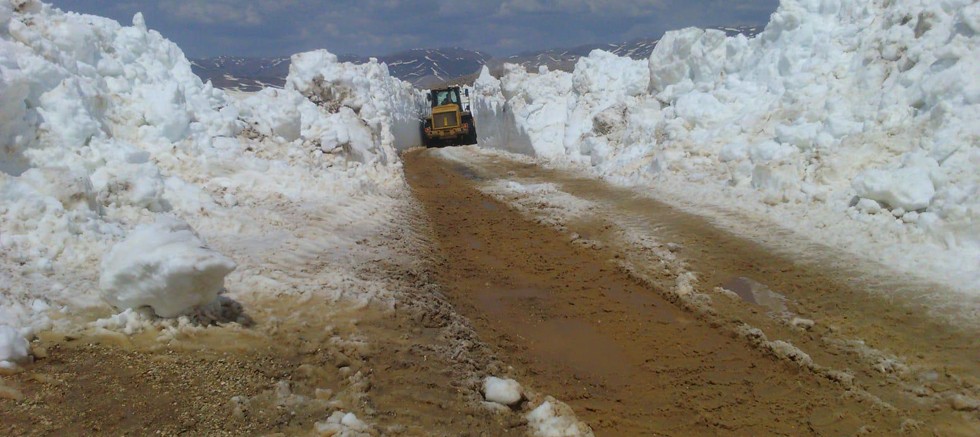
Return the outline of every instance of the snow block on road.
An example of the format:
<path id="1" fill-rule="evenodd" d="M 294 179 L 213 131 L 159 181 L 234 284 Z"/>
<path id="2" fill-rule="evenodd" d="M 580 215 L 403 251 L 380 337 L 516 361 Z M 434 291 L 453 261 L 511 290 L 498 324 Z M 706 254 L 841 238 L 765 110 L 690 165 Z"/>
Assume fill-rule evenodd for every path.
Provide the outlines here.
<path id="1" fill-rule="evenodd" d="M 224 286 L 224 277 L 237 267 L 232 260 L 208 248 L 186 223 L 164 216 L 155 223 L 136 227 L 123 242 L 114 246 L 103 261 L 100 283 L 104 299 L 118 309 L 149 307 L 160 317 L 175 317 L 215 300 Z"/>
<path id="2" fill-rule="evenodd" d="M 17 364 L 26 361 L 29 356 L 29 345 L 26 339 L 14 328 L 6 325 L 0 325 L 0 369 L 8 369 L 16 367 Z"/>
<path id="3" fill-rule="evenodd" d="M 485 399 L 490 402 L 494 402 L 502 405 L 511 406 L 520 402 L 523 396 L 522 387 L 518 382 L 512 379 L 505 379 L 489 376 L 484 379 L 483 388 Z"/>

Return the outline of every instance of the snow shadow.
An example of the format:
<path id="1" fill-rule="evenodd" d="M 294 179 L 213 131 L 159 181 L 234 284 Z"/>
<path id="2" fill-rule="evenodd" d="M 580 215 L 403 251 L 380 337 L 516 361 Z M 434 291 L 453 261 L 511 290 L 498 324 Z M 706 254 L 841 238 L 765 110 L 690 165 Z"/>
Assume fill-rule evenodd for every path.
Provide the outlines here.
<path id="1" fill-rule="evenodd" d="M 255 321 L 246 311 L 244 306 L 239 302 L 231 298 L 224 295 L 219 295 L 213 303 L 199 308 L 188 315 L 192 323 L 204 326 L 211 326 L 235 323 L 247 328 L 251 328 L 255 325 Z"/>

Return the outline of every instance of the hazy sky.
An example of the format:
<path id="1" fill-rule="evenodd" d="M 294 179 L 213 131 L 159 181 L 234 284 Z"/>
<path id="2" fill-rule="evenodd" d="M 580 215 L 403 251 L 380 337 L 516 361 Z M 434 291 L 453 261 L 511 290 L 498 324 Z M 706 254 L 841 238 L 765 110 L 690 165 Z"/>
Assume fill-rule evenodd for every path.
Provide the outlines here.
<path id="1" fill-rule="evenodd" d="M 659 37 L 664 31 L 689 26 L 765 24 L 778 4 L 776 0 L 358 0 L 45 0 L 65 10 L 108 16 L 128 25 L 134 13 L 142 11 L 149 26 L 180 45 L 190 58 L 223 55 L 267 56 L 284 55 L 324 47 L 337 54 L 381 55 L 411 48 L 431 48 L 455 46 L 485 51 L 497 56 L 544 48 L 567 47 L 591 43 L 626 41 L 641 37 Z"/>

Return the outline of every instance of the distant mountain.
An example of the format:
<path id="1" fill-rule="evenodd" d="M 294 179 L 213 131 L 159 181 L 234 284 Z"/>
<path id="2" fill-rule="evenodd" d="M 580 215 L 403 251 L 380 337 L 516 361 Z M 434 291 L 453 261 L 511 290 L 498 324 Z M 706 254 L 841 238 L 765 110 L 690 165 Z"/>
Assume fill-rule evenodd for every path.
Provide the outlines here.
<path id="1" fill-rule="evenodd" d="M 501 58 L 494 58 L 484 53 L 460 48 L 424 49 L 415 49 L 379 57 L 378 61 L 386 63 L 392 76 L 407 81 L 420 88 L 425 88 L 454 83 L 471 83 L 483 65 L 488 65 L 495 74 L 499 74 L 504 63 L 520 64 L 530 71 L 537 71 L 542 66 L 546 66 L 551 70 L 571 71 L 580 57 L 587 56 L 592 50 L 600 49 L 638 60 L 649 58 L 659 39 L 648 38 L 622 43 L 584 45 L 571 48 L 542 50 Z M 222 57 L 191 60 L 193 71 L 205 81 L 210 80 L 216 87 L 244 91 L 256 91 L 268 86 L 282 87 L 288 74 L 290 57 L 256 58 L 220 56 Z M 740 34 L 752 37 L 763 31 L 763 26 L 712 27 L 724 31 L 730 36 Z M 368 62 L 369 57 L 339 56 L 340 61 L 360 63 Z"/>
<path id="2" fill-rule="evenodd" d="M 290 57 L 258 58 L 219 56 L 221 57 L 191 60 L 192 71 L 205 81 L 210 80 L 215 87 L 226 89 L 233 89 L 243 91 L 256 91 L 268 86 L 275 87 L 282 87 L 288 74 L 290 62 Z"/>
<path id="3" fill-rule="evenodd" d="M 490 56 L 480 52 L 457 48 L 444 48 L 442 49 L 415 49 L 380 57 L 379 61 L 387 64 L 391 75 L 423 88 L 478 71 L 481 67 L 489 62 Z M 234 57 L 222 56 L 221 57 L 192 60 L 192 70 L 205 81 L 210 80 L 216 87 L 244 91 L 256 91 L 267 86 L 282 87 L 288 74 L 290 62 L 290 57 L 260 58 Z M 366 57 L 345 55 L 338 58 L 344 62 L 366 63 L 370 59 Z"/>
<path id="4" fill-rule="evenodd" d="M 489 55 L 479 52 L 458 48 L 436 49 L 416 49 L 381 57 L 379 61 L 386 63 L 392 76 L 413 83 L 416 87 L 425 88 L 443 83 L 454 78 L 477 72 L 492 59 Z"/>

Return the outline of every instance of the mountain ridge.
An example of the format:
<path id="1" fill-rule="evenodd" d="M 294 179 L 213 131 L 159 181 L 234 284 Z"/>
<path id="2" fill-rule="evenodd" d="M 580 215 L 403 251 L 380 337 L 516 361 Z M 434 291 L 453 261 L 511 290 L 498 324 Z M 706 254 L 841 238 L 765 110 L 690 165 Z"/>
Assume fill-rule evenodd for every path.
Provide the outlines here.
<path id="1" fill-rule="evenodd" d="M 551 70 L 571 71 L 578 59 L 597 49 L 605 50 L 620 56 L 626 56 L 635 59 L 647 59 L 661 38 L 640 38 L 625 42 L 581 45 L 573 47 L 530 51 L 508 56 L 495 58 L 483 52 L 457 47 L 446 47 L 434 49 L 417 48 L 376 57 L 341 55 L 337 58 L 345 62 L 364 63 L 373 58 L 388 65 L 391 76 L 407 81 L 420 88 L 426 88 L 454 83 L 468 83 L 475 79 L 481 68 L 486 65 L 496 74 L 500 73 L 505 63 L 518 64 L 533 72 L 544 66 Z M 243 91 L 256 91 L 266 87 L 282 87 L 288 74 L 290 57 L 249 57 L 219 56 L 191 60 L 193 71 L 204 80 L 219 88 Z M 737 34 L 753 37 L 762 31 L 763 26 L 715 26 L 707 28 L 725 31 L 730 36 Z"/>

